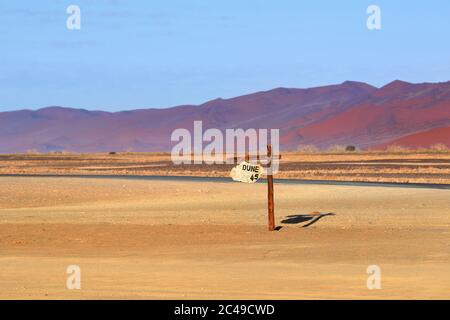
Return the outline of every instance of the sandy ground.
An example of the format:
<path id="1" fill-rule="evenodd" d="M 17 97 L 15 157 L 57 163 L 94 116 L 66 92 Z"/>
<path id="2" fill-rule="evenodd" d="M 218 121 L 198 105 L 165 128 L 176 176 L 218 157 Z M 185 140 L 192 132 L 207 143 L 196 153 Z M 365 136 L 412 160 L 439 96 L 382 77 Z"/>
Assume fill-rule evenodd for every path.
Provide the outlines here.
<path id="1" fill-rule="evenodd" d="M 425 298 L 450 299 L 450 203 L 448 190 L 375 187 L 293 185 L 275 184 L 276 216 L 280 231 L 266 232 L 266 184 L 247 185 L 239 183 L 156 181 L 92 178 L 50 178 L 0 177 L 0 299 L 26 298 L 53 299 L 129 298 L 174 299 L 208 298 L 267 299 L 298 299 Z M 66 289 L 67 265 L 78 265 L 81 269 L 81 290 Z M 366 283 L 369 274 L 365 272 L 370 264 L 381 267 L 381 290 L 368 290 Z M 308 214 L 314 211 L 336 214 L 326 216 L 309 226 L 308 216 L 298 216 L 294 224 L 281 223 L 287 216 Z"/>

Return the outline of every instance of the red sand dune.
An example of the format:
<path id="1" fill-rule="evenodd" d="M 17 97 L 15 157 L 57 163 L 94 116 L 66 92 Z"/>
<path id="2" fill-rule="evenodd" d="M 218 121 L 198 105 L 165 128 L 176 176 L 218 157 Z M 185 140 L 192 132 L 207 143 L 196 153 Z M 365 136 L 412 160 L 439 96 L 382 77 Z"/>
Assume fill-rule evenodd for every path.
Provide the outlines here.
<path id="1" fill-rule="evenodd" d="M 175 128 L 192 128 L 194 120 L 202 120 L 204 129 L 213 127 L 223 130 L 227 128 L 280 128 L 282 149 L 296 149 L 299 144 L 314 144 L 323 148 L 334 144 L 347 145 L 351 144 L 363 148 L 387 144 L 409 135 L 413 135 L 407 141 L 410 146 L 421 146 L 422 140 L 415 141 L 414 133 L 450 126 L 450 82 L 414 84 L 400 81 L 395 81 L 379 89 L 364 83 L 347 81 L 341 84 L 305 89 L 280 88 L 227 99 L 216 99 L 197 106 L 191 105 L 180 106 L 164 109 L 145 109 L 111 113 L 59 107 L 48 107 L 36 111 L 26 110 L 0 112 L 0 153 L 24 152 L 33 149 L 44 152 L 62 150 L 84 152 L 113 151 L 170 151 L 172 144 L 169 137 Z M 441 142 L 430 137 L 430 143 Z"/>
<path id="2" fill-rule="evenodd" d="M 419 147 L 428 148 L 432 146 L 437 144 L 441 144 L 446 146 L 450 149 L 450 125 L 449 127 L 439 128 L 429 130 L 405 136 L 395 140 L 383 145 L 377 146 L 377 148 L 384 148 L 390 145 L 398 146 L 411 147 Z"/>

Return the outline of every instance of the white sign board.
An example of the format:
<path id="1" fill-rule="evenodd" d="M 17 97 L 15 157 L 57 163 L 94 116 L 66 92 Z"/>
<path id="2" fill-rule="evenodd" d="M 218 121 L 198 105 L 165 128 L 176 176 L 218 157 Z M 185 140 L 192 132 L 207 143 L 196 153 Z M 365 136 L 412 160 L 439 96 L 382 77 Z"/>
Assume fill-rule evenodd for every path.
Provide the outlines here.
<path id="1" fill-rule="evenodd" d="M 244 161 L 237 166 L 232 169 L 230 173 L 230 175 L 234 181 L 237 181 L 247 183 L 254 183 L 259 179 L 263 172 L 263 168 L 260 165 L 256 164 L 251 164 L 247 162 Z"/>

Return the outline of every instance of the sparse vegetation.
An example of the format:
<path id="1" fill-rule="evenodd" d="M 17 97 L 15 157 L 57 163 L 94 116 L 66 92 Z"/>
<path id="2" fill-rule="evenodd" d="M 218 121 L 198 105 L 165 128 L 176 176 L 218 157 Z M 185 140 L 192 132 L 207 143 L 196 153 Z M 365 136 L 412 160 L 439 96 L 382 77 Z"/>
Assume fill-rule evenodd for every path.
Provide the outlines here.
<path id="1" fill-rule="evenodd" d="M 447 145 L 440 143 L 436 144 L 435 144 L 430 147 L 430 150 L 435 151 L 443 152 L 447 152 L 450 151 L 449 147 Z"/>
<path id="2" fill-rule="evenodd" d="M 404 153 L 410 151 L 410 149 L 404 146 L 396 145 L 391 145 L 386 148 L 386 152 L 391 153 Z"/>
<path id="3" fill-rule="evenodd" d="M 346 147 L 341 145 L 334 145 L 330 146 L 327 150 L 328 153 L 342 153 L 346 151 Z"/>
<path id="4" fill-rule="evenodd" d="M 41 153 L 36 149 L 30 149 L 26 151 L 26 154 L 31 155 L 36 155 Z"/>
<path id="5" fill-rule="evenodd" d="M 300 144 L 298 148 L 298 152 L 303 153 L 318 153 L 319 151 L 319 150 L 316 146 L 312 145 L 306 145 Z"/>

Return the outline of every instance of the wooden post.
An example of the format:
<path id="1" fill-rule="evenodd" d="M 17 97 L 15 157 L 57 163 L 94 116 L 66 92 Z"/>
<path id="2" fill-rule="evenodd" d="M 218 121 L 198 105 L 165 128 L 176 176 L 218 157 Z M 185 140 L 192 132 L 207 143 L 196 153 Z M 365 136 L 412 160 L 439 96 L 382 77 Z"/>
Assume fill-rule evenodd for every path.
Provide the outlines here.
<path id="1" fill-rule="evenodd" d="M 275 229 L 274 207 L 274 196 L 273 183 L 272 162 L 272 145 L 267 145 L 267 155 L 270 160 L 269 164 L 267 168 L 268 172 L 267 176 L 268 190 L 268 227 L 269 231 L 274 231 Z"/>

